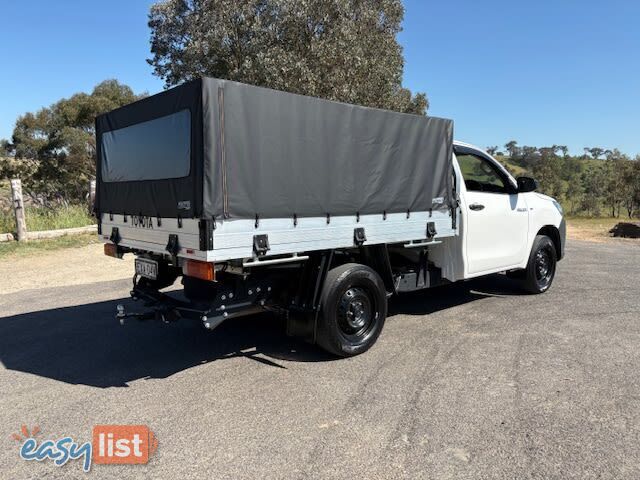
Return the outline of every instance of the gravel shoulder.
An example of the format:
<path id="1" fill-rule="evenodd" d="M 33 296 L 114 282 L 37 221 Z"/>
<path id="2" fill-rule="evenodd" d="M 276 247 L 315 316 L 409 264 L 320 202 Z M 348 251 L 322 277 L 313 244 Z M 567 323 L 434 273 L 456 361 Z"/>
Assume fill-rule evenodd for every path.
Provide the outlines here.
<path id="1" fill-rule="evenodd" d="M 91 244 L 76 248 L 68 248 L 51 251 L 34 252 L 26 256 L 11 256 L 0 259 L 0 293 L 13 293 L 26 290 L 63 286 L 85 285 L 90 283 L 132 278 L 134 269 L 132 255 L 127 255 L 122 259 L 115 259 L 104 255 L 102 244 Z"/>
<path id="2" fill-rule="evenodd" d="M 616 238 L 611 237 L 609 232 L 618 222 L 638 222 L 638 219 L 612 218 L 567 218 L 567 235 L 570 240 L 578 240 L 599 243 L 623 244 L 640 246 L 640 239 Z"/>

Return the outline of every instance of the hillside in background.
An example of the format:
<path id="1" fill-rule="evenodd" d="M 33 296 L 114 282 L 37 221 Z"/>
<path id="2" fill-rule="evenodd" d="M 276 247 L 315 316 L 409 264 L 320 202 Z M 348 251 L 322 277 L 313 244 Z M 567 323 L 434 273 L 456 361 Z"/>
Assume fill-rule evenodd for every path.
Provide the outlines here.
<path id="1" fill-rule="evenodd" d="M 515 176 L 529 176 L 538 179 L 541 192 L 552 196 L 559 200 L 568 214 L 594 217 L 603 216 L 632 218 L 640 213 L 640 155 L 633 159 L 617 150 L 607 150 L 599 148 L 585 148 L 585 154 L 578 156 L 569 155 L 566 146 L 539 147 L 519 146 L 513 141 L 505 145 L 505 152 L 498 151 L 498 147 L 488 147 L 487 151 L 493 155 Z"/>

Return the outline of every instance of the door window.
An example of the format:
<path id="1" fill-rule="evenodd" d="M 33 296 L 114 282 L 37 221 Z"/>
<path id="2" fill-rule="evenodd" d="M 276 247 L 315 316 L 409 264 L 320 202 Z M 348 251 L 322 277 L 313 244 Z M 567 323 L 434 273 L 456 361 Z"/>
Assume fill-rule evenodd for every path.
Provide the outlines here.
<path id="1" fill-rule="evenodd" d="M 494 165 L 486 160 L 471 154 L 460 154 L 456 155 L 466 187 L 467 191 L 473 191 L 495 193 L 509 193 L 509 190 L 503 178 L 498 172 Z"/>

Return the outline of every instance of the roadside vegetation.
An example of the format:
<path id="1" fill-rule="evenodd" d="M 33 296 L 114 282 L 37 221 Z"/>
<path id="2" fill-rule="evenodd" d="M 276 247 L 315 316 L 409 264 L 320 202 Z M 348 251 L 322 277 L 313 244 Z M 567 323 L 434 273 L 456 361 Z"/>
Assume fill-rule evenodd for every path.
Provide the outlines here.
<path id="1" fill-rule="evenodd" d="M 96 223 L 95 218 L 90 213 L 86 203 L 69 203 L 60 199 L 41 203 L 41 199 L 27 195 L 24 199 L 25 203 L 25 213 L 28 232 L 40 231 L 87 226 Z M 8 179 L 0 180 L 0 233 L 14 233 L 16 229 L 15 216 L 11 200 L 11 193 Z"/>
<path id="2" fill-rule="evenodd" d="M 632 219 L 640 214 L 640 155 L 632 158 L 615 149 L 609 150 L 597 147 L 585 148 L 583 155 L 569 155 L 567 146 L 557 145 L 542 147 L 519 146 L 515 140 L 504 145 L 504 150 L 500 151 L 499 147 L 488 147 L 487 151 L 492 154 L 515 176 L 531 176 L 539 181 L 540 191 L 556 198 L 563 206 L 567 216 L 596 218 L 603 217 Z"/>
<path id="3" fill-rule="evenodd" d="M 94 124 L 95 116 L 142 98 L 147 94 L 134 94 L 131 88 L 112 79 L 99 83 L 90 93 L 78 93 L 34 112 L 28 112 L 17 119 L 11 140 L 0 140 L 0 233 L 10 233 L 16 230 L 9 181 L 12 177 L 21 179 L 25 206 L 25 213 L 28 232 L 85 226 L 95 223 L 87 205 L 89 181 L 95 176 L 95 139 Z"/>
<path id="4" fill-rule="evenodd" d="M 95 218 L 89 214 L 85 205 L 64 205 L 51 208 L 45 207 L 27 206 L 25 212 L 28 231 L 40 231 L 69 228 L 87 226 L 95 223 Z M 16 228 L 14 212 L 10 209 L 3 209 L 0 213 L 0 233 L 7 233 L 14 232 Z"/>
<path id="5" fill-rule="evenodd" d="M 41 252 L 53 251 L 68 248 L 75 248 L 99 242 L 96 234 L 80 234 L 78 235 L 69 235 L 50 239 L 32 240 L 21 242 L 11 241 L 13 242 L 4 242 L 0 243 L 0 259 L 9 258 L 13 256 L 26 256 Z"/>

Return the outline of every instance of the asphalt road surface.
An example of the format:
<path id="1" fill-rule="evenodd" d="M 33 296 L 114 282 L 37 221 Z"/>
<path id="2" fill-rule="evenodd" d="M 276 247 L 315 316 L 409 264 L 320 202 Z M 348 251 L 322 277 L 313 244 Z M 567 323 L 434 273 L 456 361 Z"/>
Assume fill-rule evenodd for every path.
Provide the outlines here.
<path id="1" fill-rule="evenodd" d="M 23 425 L 40 427 L 39 442 L 69 435 L 79 442 L 89 441 L 94 424 L 146 424 L 156 434 L 160 447 L 147 465 L 94 465 L 86 478 L 307 478 L 330 479 L 375 478 L 640 479 L 640 244 L 596 244 L 572 242 L 551 291 L 541 296 L 522 295 L 505 276 L 498 276 L 398 298 L 391 303 L 391 315 L 377 344 L 366 355 L 337 361 L 310 345 L 285 337 L 282 323 L 268 314 L 230 321 L 211 333 L 187 322 L 168 326 L 136 322 L 120 327 L 112 314 L 128 294 L 129 280 L 25 291 L 0 296 L 0 478 L 84 478 L 79 460 L 57 468 L 49 462 L 28 462 L 17 457 L 20 444 L 10 436 Z"/>

